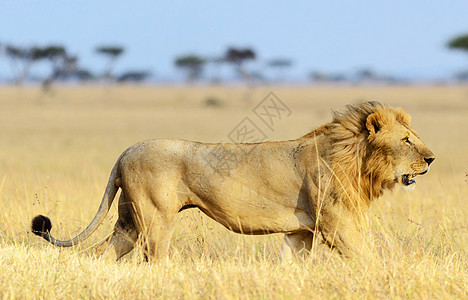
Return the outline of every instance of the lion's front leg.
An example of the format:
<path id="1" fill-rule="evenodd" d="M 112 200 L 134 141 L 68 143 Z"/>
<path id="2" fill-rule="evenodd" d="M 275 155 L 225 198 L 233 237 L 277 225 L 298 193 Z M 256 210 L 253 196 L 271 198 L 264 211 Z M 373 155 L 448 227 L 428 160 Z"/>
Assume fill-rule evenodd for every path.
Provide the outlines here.
<path id="1" fill-rule="evenodd" d="M 345 209 L 336 207 L 333 209 L 324 210 L 319 221 L 319 229 L 322 234 L 325 243 L 332 249 L 338 250 L 338 252 L 346 257 L 354 257 L 361 254 L 365 246 L 365 240 L 362 234 L 359 221 L 355 216 Z"/>
<path id="2" fill-rule="evenodd" d="M 281 250 L 281 261 L 290 261 L 294 258 L 297 257 L 302 259 L 306 259 L 310 253 L 312 247 L 314 235 L 313 232 L 308 231 L 302 232 L 289 234 L 285 234 Z"/>

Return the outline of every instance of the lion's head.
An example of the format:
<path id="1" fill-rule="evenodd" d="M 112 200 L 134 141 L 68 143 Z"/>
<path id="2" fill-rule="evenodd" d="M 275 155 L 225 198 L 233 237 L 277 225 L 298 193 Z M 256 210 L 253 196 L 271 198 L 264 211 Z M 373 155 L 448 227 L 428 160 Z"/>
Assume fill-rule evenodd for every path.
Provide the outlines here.
<path id="1" fill-rule="evenodd" d="M 389 107 L 376 102 L 364 102 L 354 105 L 349 105 L 345 112 L 335 112 L 333 121 L 311 133 L 307 136 L 325 133 L 330 139 L 331 166 L 338 182 L 338 189 L 342 191 L 342 199 L 348 198 L 353 206 L 359 204 L 352 199 L 361 199 L 357 202 L 369 204 L 372 199 L 381 195 L 384 189 L 391 189 L 395 184 L 399 184 L 409 191 L 415 187 L 415 177 L 426 173 L 435 158 L 433 153 L 424 144 L 410 125 L 410 116 L 400 108 Z"/>
<path id="2" fill-rule="evenodd" d="M 392 175 L 388 174 L 387 181 L 391 179 L 406 188 L 413 188 L 416 182 L 414 178 L 418 175 L 423 175 L 429 170 L 429 166 L 435 159 L 434 155 L 421 140 L 415 131 L 410 125 L 410 116 L 404 112 L 401 108 L 396 109 L 388 107 L 379 107 L 371 114 L 366 118 L 366 128 L 368 132 L 368 138 L 371 154 L 374 151 L 380 151 L 383 158 L 391 163 Z"/>

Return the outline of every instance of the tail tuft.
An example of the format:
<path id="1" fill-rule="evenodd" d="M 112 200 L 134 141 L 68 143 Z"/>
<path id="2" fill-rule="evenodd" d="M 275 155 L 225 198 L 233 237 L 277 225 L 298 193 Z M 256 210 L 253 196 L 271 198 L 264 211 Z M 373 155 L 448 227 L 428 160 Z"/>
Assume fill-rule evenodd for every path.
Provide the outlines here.
<path id="1" fill-rule="evenodd" d="M 52 227 L 51 221 L 48 217 L 41 215 L 37 215 L 39 216 L 34 217 L 31 223 L 32 232 L 36 235 L 43 237 L 48 233 L 49 233 Z"/>

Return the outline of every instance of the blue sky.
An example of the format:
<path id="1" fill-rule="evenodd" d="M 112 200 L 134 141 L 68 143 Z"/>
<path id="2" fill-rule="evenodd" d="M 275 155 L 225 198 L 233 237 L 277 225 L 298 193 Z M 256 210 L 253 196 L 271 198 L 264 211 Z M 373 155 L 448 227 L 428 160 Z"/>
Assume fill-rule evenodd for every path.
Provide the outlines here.
<path id="1" fill-rule="evenodd" d="M 294 66 L 287 72 L 290 78 L 304 79 L 312 70 L 351 73 L 360 68 L 369 67 L 380 73 L 422 79 L 447 78 L 457 71 L 468 69 L 468 53 L 447 50 L 445 46 L 448 39 L 459 34 L 468 33 L 468 0 L 436 1 L 317 1 L 129 1 L 111 0 L 95 1 L 1 0 L 0 5 L 0 42 L 22 45 L 42 45 L 57 43 L 65 45 L 70 52 L 78 55 L 83 66 L 94 71 L 101 71 L 106 61 L 92 50 L 97 46 L 104 44 L 121 44 L 128 50 L 115 67 L 117 72 L 133 69 L 152 70 L 159 79 L 174 78 L 181 74 L 173 67 L 174 56 L 190 53 L 211 56 L 221 55 L 229 45 L 255 48 L 259 60 L 248 67 L 254 70 L 262 70 L 267 60 L 278 57 L 286 57 L 294 60 Z M 0 76 L 10 76 L 10 69 L 4 58 L 0 56 Z"/>

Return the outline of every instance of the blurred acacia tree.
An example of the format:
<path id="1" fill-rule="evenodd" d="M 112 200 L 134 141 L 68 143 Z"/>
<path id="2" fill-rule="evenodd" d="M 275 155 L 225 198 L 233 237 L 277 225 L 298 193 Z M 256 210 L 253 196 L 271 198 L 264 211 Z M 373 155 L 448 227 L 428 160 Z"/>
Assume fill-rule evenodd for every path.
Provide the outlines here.
<path id="1" fill-rule="evenodd" d="M 246 48 L 244 49 L 229 47 L 226 52 L 224 57 L 224 61 L 233 65 L 236 71 L 239 75 L 247 84 L 247 89 L 243 97 L 245 101 L 251 101 L 254 88 L 254 82 L 255 76 L 260 74 L 253 74 L 245 69 L 245 62 L 251 60 L 255 60 L 257 56 L 254 50 L 250 48 Z"/>
<path id="2" fill-rule="evenodd" d="M 273 69 L 277 69 L 278 71 L 277 77 L 277 81 L 284 81 L 285 79 L 285 70 L 291 67 L 293 62 L 289 59 L 285 58 L 277 58 L 271 60 L 267 62 L 267 66 Z"/>
<path id="3" fill-rule="evenodd" d="M 44 91 L 48 91 L 51 87 L 54 81 L 61 79 L 65 79 L 75 73 L 78 69 L 77 64 L 78 58 L 75 56 L 70 56 L 64 47 L 59 45 L 51 45 L 40 49 L 40 57 L 50 62 L 52 70 L 50 76 L 43 81 L 42 86 Z"/>
<path id="4" fill-rule="evenodd" d="M 137 71 L 133 70 L 135 71 L 129 71 L 125 72 L 119 76 L 118 75 L 117 82 L 121 83 L 126 82 L 134 82 L 139 83 L 145 81 L 151 74 L 150 72 L 146 71 Z"/>
<path id="5" fill-rule="evenodd" d="M 468 33 L 467 35 L 463 35 L 456 37 L 449 41 L 447 46 L 451 49 L 454 49 L 466 51 L 468 52 Z"/>
<path id="6" fill-rule="evenodd" d="M 95 80 L 95 78 L 94 74 L 90 71 L 86 69 L 82 68 L 76 68 L 76 70 L 75 71 L 71 73 L 69 77 L 72 78 L 76 79 L 82 82 L 87 82 Z"/>
<path id="7" fill-rule="evenodd" d="M 229 47 L 226 52 L 224 58 L 225 61 L 232 64 L 235 68 L 236 72 L 240 75 L 240 77 L 246 80 L 246 81 L 250 81 L 252 77 L 250 73 L 245 70 L 244 65 L 246 61 L 251 60 L 255 60 L 257 55 L 253 49 L 248 48 L 244 49 Z"/>
<path id="8" fill-rule="evenodd" d="M 25 48 L 27 47 L 19 47 L 12 45 L 6 45 L 4 50 L 7 58 L 9 58 L 14 78 L 15 84 L 22 85 L 29 76 L 32 65 L 36 62 L 43 58 L 43 54 L 41 49 L 37 47 Z"/>
<path id="9" fill-rule="evenodd" d="M 466 35 L 461 35 L 450 40 L 447 45 L 449 49 L 460 50 L 464 51 L 468 53 L 468 34 L 464 34 Z M 461 81 L 465 81 L 468 80 L 468 70 L 464 71 L 462 71 L 455 74 L 455 78 Z"/>
<path id="10" fill-rule="evenodd" d="M 68 55 L 65 48 L 59 45 L 51 45 L 44 47 L 38 47 L 34 46 L 29 48 L 25 47 L 19 47 L 11 45 L 7 45 L 5 48 L 5 54 L 10 59 L 15 79 L 15 83 L 19 85 L 23 84 L 25 80 L 29 77 L 30 70 L 33 64 L 41 60 L 45 60 L 51 63 L 51 74 L 43 80 L 42 84 L 43 90 L 48 90 L 54 81 L 60 79 L 64 79 L 71 74 L 76 71 L 77 62 L 77 58 Z"/>
<path id="11" fill-rule="evenodd" d="M 207 60 L 197 55 L 191 54 L 182 56 L 176 58 L 174 62 L 175 66 L 186 71 L 186 78 L 187 82 L 191 82 L 195 80 L 199 79 L 203 71 L 203 68 Z"/>
<path id="12" fill-rule="evenodd" d="M 112 70 L 118 58 L 123 54 L 125 50 L 123 47 L 119 46 L 112 46 L 106 45 L 108 46 L 101 46 L 96 48 L 96 52 L 103 55 L 107 56 L 109 59 L 107 65 L 104 70 L 103 77 L 105 79 L 109 80 L 113 79 L 113 77 Z"/>

